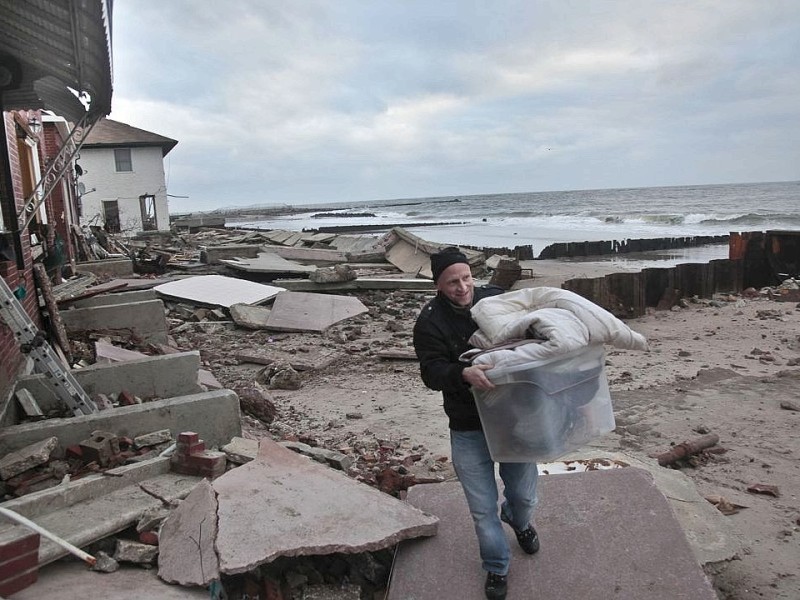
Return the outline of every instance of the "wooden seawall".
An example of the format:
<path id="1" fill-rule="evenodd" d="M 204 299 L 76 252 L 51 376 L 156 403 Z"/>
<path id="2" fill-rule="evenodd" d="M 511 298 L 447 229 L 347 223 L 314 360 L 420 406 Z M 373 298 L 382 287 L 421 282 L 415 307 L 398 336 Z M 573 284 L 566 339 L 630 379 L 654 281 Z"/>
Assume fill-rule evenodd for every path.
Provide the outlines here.
<path id="1" fill-rule="evenodd" d="M 709 298 L 720 292 L 738 292 L 750 287 L 756 288 L 777 285 L 786 278 L 800 276 L 800 231 L 769 231 L 761 232 L 731 233 L 729 259 L 713 260 L 707 263 L 688 263 L 669 268 L 647 268 L 637 273 L 618 273 L 596 278 L 581 278 L 568 280 L 561 286 L 596 303 L 618 317 L 634 317 L 644 315 L 647 308 L 668 309 L 683 297 Z"/>

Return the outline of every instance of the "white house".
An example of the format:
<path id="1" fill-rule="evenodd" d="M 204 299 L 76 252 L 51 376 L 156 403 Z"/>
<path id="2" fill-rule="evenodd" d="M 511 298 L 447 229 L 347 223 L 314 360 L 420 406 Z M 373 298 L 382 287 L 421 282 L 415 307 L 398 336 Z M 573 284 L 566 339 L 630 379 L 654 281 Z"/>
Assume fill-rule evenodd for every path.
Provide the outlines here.
<path id="1" fill-rule="evenodd" d="M 178 142 L 169 138 L 108 119 L 103 119 L 96 124 L 87 137 L 81 149 L 76 168 L 78 174 L 82 224 L 104 226 L 108 232 L 133 235 L 140 231 L 169 230 L 168 202 L 163 159 Z"/>

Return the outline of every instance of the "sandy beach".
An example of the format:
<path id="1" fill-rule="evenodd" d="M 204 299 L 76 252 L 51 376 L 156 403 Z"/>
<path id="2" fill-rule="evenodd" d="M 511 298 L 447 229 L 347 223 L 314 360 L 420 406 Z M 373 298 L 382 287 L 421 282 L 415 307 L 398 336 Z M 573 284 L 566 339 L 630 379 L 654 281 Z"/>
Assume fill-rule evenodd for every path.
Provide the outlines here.
<path id="1" fill-rule="evenodd" d="M 650 349 L 643 353 L 607 348 L 607 370 L 617 422 L 617 430 L 594 443 L 592 447 L 644 459 L 708 432 L 721 438 L 714 452 L 705 452 L 681 467 L 705 497 L 720 496 L 744 509 L 727 517 L 742 541 L 737 559 L 718 567 L 712 574 L 720 598 L 732 600 L 795 599 L 800 595 L 800 438 L 797 434 L 800 374 L 800 307 L 796 303 L 776 302 L 759 293 L 693 300 L 667 311 L 654 311 L 626 323 L 647 337 Z M 361 294 L 370 313 L 339 323 L 321 334 L 273 334 L 225 327 L 199 327 L 174 335 L 179 347 L 199 349 L 205 363 L 225 386 L 241 391 L 254 388 L 276 407 L 276 418 L 267 425 L 247 414 L 243 418 L 245 437 L 295 439 L 359 455 L 360 477 L 372 477 L 381 467 L 368 461 L 384 451 L 406 458 L 409 474 L 422 480 L 451 478 L 447 424 L 438 393 L 424 388 L 414 359 L 381 359 L 379 353 L 388 349 L 401 353 L 410 349 L 412 327 L 418 311 L 432 294 L 396 291 Z M 300 371 L 301 388 L 294 390 L 266 389 L 255 381 L 263 366 L 239 361 L 236 354 L 256 348 L 277 361 L 300 362 L 319 367 Z M 535 276 L 516 285 L 557 285 L 570 277 L 597 276 L 616 269 L 608 263 L 537 261 L 525 265 Z M 755 484 L 777 485 L 778 497 L 746 491 Z"/>

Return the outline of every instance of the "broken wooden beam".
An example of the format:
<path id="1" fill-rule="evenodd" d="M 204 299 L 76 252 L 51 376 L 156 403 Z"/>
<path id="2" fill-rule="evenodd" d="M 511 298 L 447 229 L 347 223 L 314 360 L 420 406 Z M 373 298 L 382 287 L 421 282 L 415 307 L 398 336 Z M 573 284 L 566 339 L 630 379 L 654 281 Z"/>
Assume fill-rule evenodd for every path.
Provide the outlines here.
<path id="1" fill-rule="evenodd" d="M 703 450 L 711 447 L 715 445 L 719 442 L 719 436 L 716 434 L 707 434 L 693 440 L 684 442 L 675 446 L 669 451 L 659 454 L 655 457 L 660 466 L 666 466 L 674 463 L 682 459 L 699 453 Z"/>

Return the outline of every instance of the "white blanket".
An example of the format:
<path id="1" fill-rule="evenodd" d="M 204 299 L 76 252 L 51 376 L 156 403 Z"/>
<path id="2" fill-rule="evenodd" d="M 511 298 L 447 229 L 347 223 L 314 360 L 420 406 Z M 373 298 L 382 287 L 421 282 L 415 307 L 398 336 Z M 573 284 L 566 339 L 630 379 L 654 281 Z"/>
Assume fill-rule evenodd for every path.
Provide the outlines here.
<path id="1" fill-rule="evenodd" d="M 488 349 L 513 340 L 533 337 L 542 341 L 480 354 L 473 360 L 474 364 L 486 364 L 496 367 L 507 367 L 519 364 L 525 364 L 554 357 L 593 344 L 608 343 L 621 348 L 644 350 L 648 348 L 646 339 L 603 308 L 572 292 L 558 288 L 541 287 L 524 289 L 482 299 L 471 310 L 471 314 L 479 328 L 470 339 L 470 344 L 477 348 Z"/>

